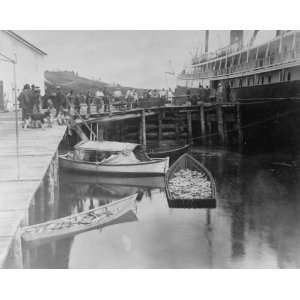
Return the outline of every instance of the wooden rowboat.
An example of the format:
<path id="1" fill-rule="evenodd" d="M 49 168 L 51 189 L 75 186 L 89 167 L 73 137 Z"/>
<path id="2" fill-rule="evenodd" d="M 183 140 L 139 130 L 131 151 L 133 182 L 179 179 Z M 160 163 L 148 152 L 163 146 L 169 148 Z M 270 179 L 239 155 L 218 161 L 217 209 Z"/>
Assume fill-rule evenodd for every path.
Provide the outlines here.
<path id="1" fill-rule="evenodd" d="M 190 155 L 186 153 L 179 158 L 169 169 L 166 175 L 166 191 L 169 207 L 186 208 L 216 208 L 216 187 L 215 182 L 210 172 L 197 160 Z M 170 182 L 175 176 L 175 174 L 182 170 L 187 170 L 196 171 L 202 174 L 204 179 L 210 183 L 210 192 L 207 193 L 207 197 L 196 198 L 192 197 L 191 198 L 181 197 L 174 193 L 170 188 Z M 198 186 L 200 192 L 202 187 Z M 197 189 L 197 186 L 192 187 Z"/>
<path id="2" fill-rule="evenodd" d="M 159 158 L 170 157 L 170 160 L 173 161 L 177 160 L 180 156 L 187 152 L 191 146 L 191 144 L 186 144 L 186 145 L 174 147 L 168 148 L 170 149 L 164 148 L 149 149 L 147 152 L 148 156 L 152 158 Z"/>
<path id="3" fill-rule="evenodd" d="M 169 166 L 169 157 L 163 158 L 150 158 L 143 150 L 141 145 L 129 143 L 125 143 L 105 141 L 89 141 L 85 142 L 81 142 L 74 147 L 74 150 L 64 155 L 59 155 L 59 162 L 61 167 L 68 170 L 84 172 L 96 174 L 101 174 L 138 176 L 160 176 L 165 174 Z"/>
<path id="4" fill-rule="evenodd" d="M 62 218 L 34 225 L 23 227 L 21 230 L 22 241 L 26 242 L 36 242 L 39 244 L 72 236 L 76 234 L 97 228 L 129 221 L 138 220 L 135 214 L 137 193 L 130 196 L 110 203 L 106 205 L 101 206 L 94 209 Z"/>

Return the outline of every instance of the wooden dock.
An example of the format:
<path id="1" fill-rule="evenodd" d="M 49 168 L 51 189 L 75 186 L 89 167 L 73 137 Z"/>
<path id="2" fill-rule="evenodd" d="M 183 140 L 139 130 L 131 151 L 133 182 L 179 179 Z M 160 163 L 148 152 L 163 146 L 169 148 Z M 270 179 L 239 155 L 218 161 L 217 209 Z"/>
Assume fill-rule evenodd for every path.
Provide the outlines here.
<path id="1" fill-rule="evenodd" d="M 126 111 L 115 111 L 110 113 L 94 114 L 80 125 L 80 121 L 78 124 L 90 139 L 103 140 L 101 139 L 134 142 L 145 145 L 153 143 L 160 144 L 171 140 L 177 143 L 191 143 L 194 141 L 204 144 L 211 144 L 213 143 L 222 145 L 229 144 L 241 144 L 243 141 L 241 129 L 241 117 L 238 103 L 231 102 L 227 103 L 202 103 L 197 105 L 189 106 L 178 105 L 143 108 L 139 108 Z"/>
<path id="2" fill-rule="evenodd" d="M 19 125 L 19 139 L 18 156 L 17 154 L 16 139 L 15 116 L 13 113 L 0 113 L 0 133 L 1 137 L 0 150 L 0 249 L 0 268 L 11 267 L 22 267 L 22 256 L 20 244 L 20 240 L 18 236 L 18 230 L 21 225 L 29 223 L 29 209 L 35 194 L 41 185 L 41 183 L 53 159 L 57 153 L 58 146 L 64 135 L 66 127 L 55 125 L 51 128 L 41 129 L 23 129 Z"/>

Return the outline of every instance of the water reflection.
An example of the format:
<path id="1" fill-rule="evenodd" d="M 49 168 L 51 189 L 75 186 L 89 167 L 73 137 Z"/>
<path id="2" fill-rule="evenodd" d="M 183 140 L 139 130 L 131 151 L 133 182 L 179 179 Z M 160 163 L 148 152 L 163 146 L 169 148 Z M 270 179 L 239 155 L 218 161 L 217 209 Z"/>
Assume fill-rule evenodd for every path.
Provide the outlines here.
<path id="1" fill-rule="evenodd" d="M 60 214 L 65 215 L 90 209 L 138 192 L 139 200 L 137 204 L 138 221 L 116 225 L 80 234 L 71 239 L 63 240 L 35 249 L 35 255 L 30 267 L 109 268 L 295 268 L 300 267 L 300 234 L 298 229 L 300 224 L 300 205 L 299 201 L 300 183 L 298 171 L 287 163 L 280 164 L 288 159 L 284 154 L 278 154 L 248 156 L 224 151 L 209 151 L 198 149 L 194 155 L 210 169 L 216 181 L 218 196 L 216 209 L 197 209 L 169 208 L 164 190 L 151 184 L 147 187 L 144 181 L 143 185 L 135 186 L 131 185 L 121 186 L 106 182 L 96 183 L 68 181 L 66 177 L 61 180 L 61 189 Z M 277 160 L 279 164 L 273 164 Z"/>

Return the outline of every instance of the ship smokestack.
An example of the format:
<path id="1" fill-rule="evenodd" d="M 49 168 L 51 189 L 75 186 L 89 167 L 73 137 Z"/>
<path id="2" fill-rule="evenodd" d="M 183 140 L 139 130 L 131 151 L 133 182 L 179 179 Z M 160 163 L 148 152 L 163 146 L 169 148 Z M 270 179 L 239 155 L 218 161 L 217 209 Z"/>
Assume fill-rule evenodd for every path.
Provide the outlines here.
<path id="1" fill-rule="evenodd" d="M 243 46 L 243 30 L 231 30 L 230 33 L 230 45 L 237 43 L 241 46 Z"/>
<path id="2" fill-rule="evenodd" d="M 205 33 L 205 53 L 209 52 L 208 51 L 208 47 L 209 37 L 209 30 L 206 30 Z"/>

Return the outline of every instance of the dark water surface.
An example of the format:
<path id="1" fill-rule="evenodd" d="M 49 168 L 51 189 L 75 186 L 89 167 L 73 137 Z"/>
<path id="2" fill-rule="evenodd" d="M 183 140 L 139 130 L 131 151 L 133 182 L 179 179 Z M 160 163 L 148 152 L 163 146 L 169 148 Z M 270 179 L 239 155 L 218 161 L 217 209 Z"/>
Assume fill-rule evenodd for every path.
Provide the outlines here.
<path id="1" fill-rule="evenodd" d="M 163 188 L 108 185 L 107 183 L 90 183 L 81 179 L 69 178 L 65 173 L 61 179 L 60 212 L 61 216 L 89 209 L 137 192 L 143 195 L 137 203 L 137 221 L 114 225 L 80 234 L 74 237 L 33 248 L 31 252 L 30 267 L 39 268 L 298 268 L 300 264 L 300 181 L 299 174 L 292 164 L 292 158 L 283 154 L 271 154 L 248 156 L 221 150 L 207 151 L 195 148 L 194 156 L 202 162 L 212 173 L 216 180 L 218 196 L 216 209 L 169 209 Z"/>

